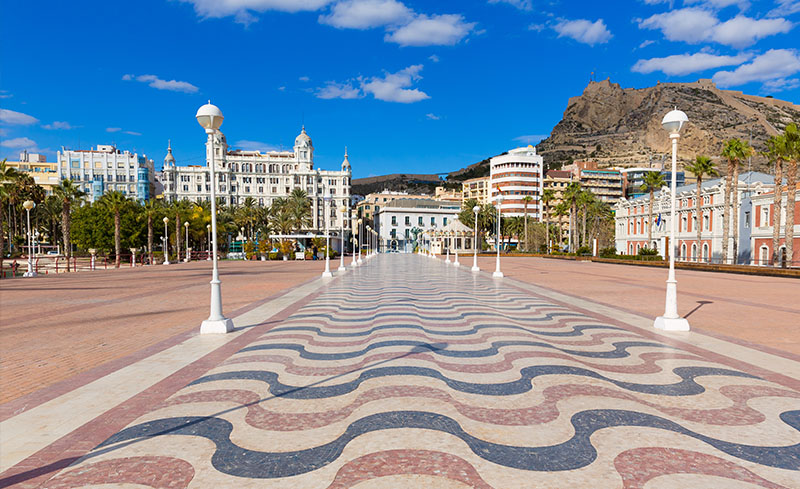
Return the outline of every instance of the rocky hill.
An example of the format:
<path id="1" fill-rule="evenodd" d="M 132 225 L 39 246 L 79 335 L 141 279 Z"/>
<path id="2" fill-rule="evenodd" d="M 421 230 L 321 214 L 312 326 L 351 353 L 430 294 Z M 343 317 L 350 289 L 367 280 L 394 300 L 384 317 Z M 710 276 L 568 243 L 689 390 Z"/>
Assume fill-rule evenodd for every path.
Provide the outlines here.
<path id="1" fill-rule="evenodd" d="M 736 137 L 749 142 L 759 151 L 764 150 L 767 138 L 781 131 L 790 122 L 800 122 L 800 106 L 772 98 L 747 95 L 736 91 L 719 90 L 711 80 L 702 80 L 692 83 L 660 83 L 653 87 L 638 89 L 624 89 L 608 80 L 590 83 L 581 95 L 570 99 L 562 119 L 552 130 L 550 137 L 541 142 L 538 148 L 549 168 L 557 168 L 573 160 L 589 159 L 616 166 L 636 166 L 667 158 L 671 150 L 669 140 L 661 126 L 662 116 L 675 106 L 687 113 L 690 122 L 683 131 L 679 145 L 679 159 L 685 162 L 693 160 L 698 153 L 718 158 L 725 140 Z M 768 170 L 764 157 L 758 156 L 753 159 L 753 170 Z"/>

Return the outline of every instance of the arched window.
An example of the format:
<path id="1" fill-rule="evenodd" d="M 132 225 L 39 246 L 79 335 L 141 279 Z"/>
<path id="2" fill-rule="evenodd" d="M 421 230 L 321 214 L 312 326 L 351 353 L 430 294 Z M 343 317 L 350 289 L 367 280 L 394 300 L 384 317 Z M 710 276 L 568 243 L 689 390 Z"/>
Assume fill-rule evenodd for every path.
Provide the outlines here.
<path id="1" fill-rule="evenodd" d="M 698 261 L 698 257 L 697 254 L 698 252 L 697 245 L 695 242 L 693 245 L 692 243 L 691 256 L 692 261 Z"/>
<path id="2" fill-rule="evenodd" d="M 762 245 L 760 249 L 760 258 L 758 263 L 756 264 L 759 265 L 764 266 L 769 265 L 769 259 L 770 261 L 769 253 L 769 249 L 766 245 Z"/>
<path id="3" fill-rule="evenodd" d="M 703 259 L 705 262 L 709 262 L 710 255 L 709 252 L 709 245 L 706 243 L 704 243 L 703 246 Z"/>
<path id="4" fill-rule="evenodd" d="M 685 260 L 687 257 L 687 247 L 686 243 L 683 243 L 681 246 L 681 251 L 680 258 L 681 260 Z"/>

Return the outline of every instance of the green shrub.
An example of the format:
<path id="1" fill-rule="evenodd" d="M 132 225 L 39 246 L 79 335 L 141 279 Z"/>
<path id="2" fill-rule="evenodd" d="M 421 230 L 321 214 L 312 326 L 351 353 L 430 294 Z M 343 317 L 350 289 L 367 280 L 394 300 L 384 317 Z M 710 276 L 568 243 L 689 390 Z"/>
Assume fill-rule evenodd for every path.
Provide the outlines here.
<path id="1" fill-rule="evenodd" d="M 654 249 L 650 249 L 645 247 L 646 248 L 642 248 L 638 251 L 638 255 L 643 256 L 656 256 L 658 255 L 658 251 Z"/>
<path id="2" fill-rule="evenodd" d="M 600 257 L 607 258 L 614 258 L 617 256 L 616 249 L 613 247 L 607 247 L 609 248 L 604 248 L 600 250 L 599 255 Z"/>
<path id="3" fill-rule="evenodd" d="M 588 246 L 581 246 L 581 247 L 577 249 L 576 254 L 580 256 L 581 255 L 591 254 L 592 252 L 591 248 Z"/>

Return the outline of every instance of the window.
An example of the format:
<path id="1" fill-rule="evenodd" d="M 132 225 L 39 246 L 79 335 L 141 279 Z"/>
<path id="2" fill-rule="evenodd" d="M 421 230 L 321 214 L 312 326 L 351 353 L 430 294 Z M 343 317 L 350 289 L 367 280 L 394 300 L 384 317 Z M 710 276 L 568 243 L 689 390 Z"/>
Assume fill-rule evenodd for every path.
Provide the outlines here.
<path id="1" fill-rule="evenodd" d="M 392 225 L 395 226 L 397 225 L 397 216 L 392 216 Z"/>
<path id="2" fill-rule="evenodd" d="M 443 220 L 443 226 L 446 226 L 447 224 L 447 217 L 444 217 Z"/>
<path id="3" fill-rule="evenodd" d="M 418 218 L 418 224 L 419 226 L 423 226 L 424 225 L 423 222 L 423 217 L 421 216 L 419 217 Z"/>
<path id="4" fill-rule="evenodd" d="M 410 231 L 409 229 L 405 229 L 404 235 L 406 240 L 410 239 Z"/>
<path id="5" fill-rule="evenodd" d="M 435 217 L 431 217 L 430 220 L 430 225 L 432 226 L 436 226 L 436 222 Z"/>
<path id="6" fill-rule="evenodd" d="M 405 216 L 405 224 L 406 226 L 410 226 L 411 225 L 411 221 L 410 216 Z"/>
<path id="7" fill-rule="evenodd" d="M 750 219 L 750 215 L 751 215 L 749 211 L 746 211 L 744 214 L 744 227 L 746 228 L 750 228 L 751 226 Z"/>

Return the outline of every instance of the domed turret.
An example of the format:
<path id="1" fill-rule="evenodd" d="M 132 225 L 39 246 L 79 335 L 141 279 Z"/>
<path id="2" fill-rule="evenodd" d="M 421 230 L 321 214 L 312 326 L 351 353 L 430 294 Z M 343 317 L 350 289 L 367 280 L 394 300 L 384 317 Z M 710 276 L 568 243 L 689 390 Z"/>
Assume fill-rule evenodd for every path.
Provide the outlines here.
<path id="1" fill-rule="evenodd" d="M 294 150 L 298 162 L 311 165 L 313 161 L 313 152 L 314 150 L 312 141 L 306 132 L 304 126 L 303 127 L 301 132 L 297 137 L 295 141 Z"/>
<path id="2" fill-rule="evenodd" d="M 164 161 L 164 166 L 174 166 L 175 164 L 175 159 L 172 153 L 171 145 L 171 141 L 169 139 L 168 141 L 168 154 L 165 156 Z"/>
<path id="3" fill-rule="evenodd" d="M 348 156 L 347 148 L 345 146 L 345 150 L 344 159 L 342 163 L 342 171 L 350 172 L 351 171 L 351 167 Z"/>

